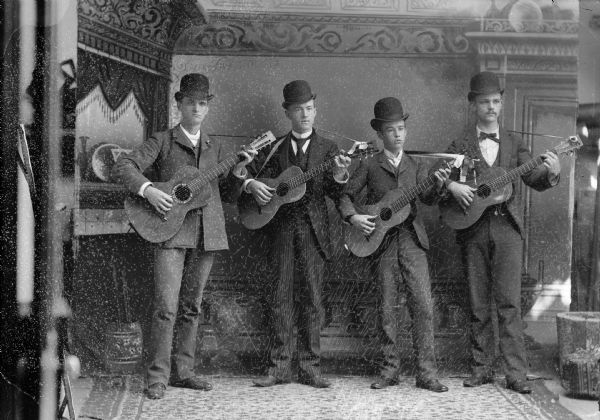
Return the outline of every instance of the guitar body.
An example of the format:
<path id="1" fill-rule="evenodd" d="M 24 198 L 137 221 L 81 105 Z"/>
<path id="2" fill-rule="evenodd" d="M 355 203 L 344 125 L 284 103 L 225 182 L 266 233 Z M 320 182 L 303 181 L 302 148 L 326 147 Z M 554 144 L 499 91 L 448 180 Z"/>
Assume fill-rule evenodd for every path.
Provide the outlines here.
<path id="1" fill-rule="evenodd" d="M 282 205 L 295 202 L 301 199 L 304 195 L 306 191 L 306 183 L 303 183 L 292 189 L 287 188 L 287 182 L 294 177 L 300 176 L 304 173 L 298 166 L 291 166 L 284 171 L 276 178 L 258 178 L 257 180 L 264 183 L 268 186 L 277 189 L 271 200 L 265 206 L 260 206 L 251 195 L 238 201 L 238 208 L 241 223 L 247 228 L 251 230 L 255 230 L 263 227 L 274 217 L 278 210 Z"/>
<path id="2" fill-rule="evenodd" d="M 165 216 L 161 215 L 145 198 L 131 194 L 125 201 L 124 206 L 126 214 L 132 226 L 141 237 L 150 242 L 155 243 L 165 242 L 174 236 L 180 229 L 187 214 L 191 210 L 206 206 L 212 197 L 212 189 L 209 183 L 200 186 L 197 193 L 191 192 L 187 185 L 200 176 L 201 172 L 197 168 L 190 166 L 184 166 L 167 182 L 152 183 L 154 187 L 170 195 L 174 198 L 172 207 Z"/>
<path id="3" fill-rule="evenodd" d="M 478 185 L 467 182 L 466 184 L 470 185 L 478 190 L 474 195 L 473 201 L 465 213 L 456 200 L 453 198 L 440 205 L 440 212 L 442 221 L 451 228 L 458 230 L 468 228 L 477 222 L 487 208 L 493 205 L 500 204 L 506 201 L 511 197 L 513 192 L 512 183 L 509 183 L 496 190 L 491 191 L 487 183 L 506 174 L 506 171 L 500 167 L 493 167 L 485 177 L 478 179 Z"/>
<path id="4" fill-rule="evenodd" d="M 352 225 L 345 226 L 345 239 L 348 249 L 355 255 L 359 257 L 366 257 L 374 253 L 380 246 L 387 232 L 392 228 L 404 222 L 410 214 L 411 208 L 410 203 L 403 207 L 399 211 L 395 212 L 390 208 L 393 202 L 400 199 L 404 192 L 399 189 L 388 191 L 378 203 L 362 207 L 360 214 L 378 215 L 380 217 L 375 220 L 376 225 L 374 230 L 369 236 L 365 236 L 361 230 Z"/>

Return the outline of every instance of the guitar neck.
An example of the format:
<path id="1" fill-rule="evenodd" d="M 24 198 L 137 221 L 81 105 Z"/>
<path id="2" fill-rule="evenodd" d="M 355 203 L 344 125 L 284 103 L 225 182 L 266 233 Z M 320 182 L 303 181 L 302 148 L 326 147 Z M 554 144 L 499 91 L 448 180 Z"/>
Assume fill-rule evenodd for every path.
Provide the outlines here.
<path id="1" fill-rule="evenodd" d="M 206 170 L 199 176 L 190 182 L 189 181 L 188 186 L 195 194 L 199 191 L 201 187 L 209 183 L 221 175 L 225 173 L 233 167 L 239 162 L 240 158 L 236 155 L 231 155 L 222 161 Z"/>
<path id="2" fill-rule="evenodd" d="M 432 173 L 422 182 L 413 187 L 410 188 L 403 193 L 397 200 L 393 201 L 390 207 L 394 213 L 398 212 L 406 206 L 420 194 L 425 191 L 433 185 L 434 185 L 436 177 L 434 173 Z"/>
<path id="3" fill-rule="evenodd" d="M 523 175 L 529 172 L 543 163 L 543 160 L 541 156 L 535 158 L 495 179 L 488 183 L 488 185 L 491 189 L 493 191 L 501 188 L 507 184 L 517 179 Z M 556 148 L 553 148 L 551 151 L 558 154 Z"/>
<path id="4" fill-rule="evenodd" d="M 335 158 L 331 158 L 317 166 L 297 176 L 290 179 L 288 183 L 291 189 L 295 188 L 305 183 L 314 177 L 330 169 L 335 166 Z"/>

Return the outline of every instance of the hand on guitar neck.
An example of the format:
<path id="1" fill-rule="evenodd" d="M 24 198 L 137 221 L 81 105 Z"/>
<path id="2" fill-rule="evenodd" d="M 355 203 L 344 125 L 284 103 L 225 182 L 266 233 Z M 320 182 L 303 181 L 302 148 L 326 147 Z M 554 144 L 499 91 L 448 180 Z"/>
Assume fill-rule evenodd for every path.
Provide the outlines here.
<path id="1" fill-rule="evenodd" d="M 263 206 L 270 202 L 276 189 L 269 186 L 258 180 L 254 179 L 249 181 L 246 187 L 247 192 L 251 193 L 258 204 Z M 346 172 L 351 163 L 351 158 L 345 151 L 341 150 L 339 155 L 334 157 L 335 165 L 334 170 L 334 176 Z"/>
<path id="2" fill-rule="evenodd" d="M 161 216 L 165 216 L 172 207 L 173 205 L 173 199 L 171 195 L 151 185 L 148 185 L 143 192 L 143 195 Z M 244 148 L 242 151 L 238 152 L 238 157 L 242 160 L 234 167 L 234 173 L 237 176 L 242 177 L 245 166 L 251 162 L 258 153 L 255 149 L 249 148 Z"/>
<path id="3" fill-rule="evenodd" d="M 465 214 L 473 202 L 475 194 L 478 189 L 470 185 L 457 182 L 451 182 L 447 187 Z M 557 154 L 552 151 L 547 151 L 539 156 L 541 157 L 543 164 L 548 170 L 549 179 L 556 178 L 560 172 L 560 162 Z"/>

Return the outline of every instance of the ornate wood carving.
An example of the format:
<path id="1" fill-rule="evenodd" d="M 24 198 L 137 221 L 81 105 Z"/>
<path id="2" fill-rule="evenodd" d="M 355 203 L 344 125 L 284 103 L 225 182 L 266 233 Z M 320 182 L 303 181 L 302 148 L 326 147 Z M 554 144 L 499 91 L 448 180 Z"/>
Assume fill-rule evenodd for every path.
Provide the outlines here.
<path id="1" fill-rule="evenodd" d="M 150 0 L 138 0 L 134 1 L 122 0 L 109 1 L 103 0 L 80 0 L 78 4 L 78 42 L 94 49 L 129 62 L 155 71 L 166 76 L 170 74 L 171 52 L 174 41 L 185 27 L 193 23 L 200 24 L 207 22 L 205 17 L 193 0 L 176 1 Z"/>
<path id="2" fill-rule="evenodd" d="M 463 32 L 465 19 L 440 19 L 345 15 L 290 15 L 230 13 L 216 13 L 211 16 L 211 23 L 207 25 L 192 25 L 184 31 L 174 46 L 174 54 L 213 55 L 299 55 L 352 56 L 378 56 L 401 57 L 420 55 L 430 55 L 439 57 L 450 56 L 454 57 L 467 55 L 471 52 L 469 43 Z"/>

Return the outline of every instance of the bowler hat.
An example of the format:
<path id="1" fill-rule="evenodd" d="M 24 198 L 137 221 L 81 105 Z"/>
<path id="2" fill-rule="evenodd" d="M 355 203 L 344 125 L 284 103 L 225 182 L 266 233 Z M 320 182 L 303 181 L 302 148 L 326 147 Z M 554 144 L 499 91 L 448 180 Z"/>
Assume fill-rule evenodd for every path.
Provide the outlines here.
<path id="1" fill-rule="evenodd" d="M 468 94 L 468 98 L 469 102 L 473 101 L 477 95 L 483 94 L 487 94 L 498 93 L 503 94 L 504 90 L 500 88 L 500 83 L 498 77 L 493 72 L 484 71 L 473 76 L 470 81 L 470 91 Z"/>
<path id="2" fill-rule="evenodd" d="M 282 104 L 283 107 L 286 108 L 290 105 L 295 104 L 301 104 L 307 102 L 312 99 L 316 99 L 316 94 L 312 93 L 310 85 L 306 81 L 302 80 L 295 80 L 285 85 L 283 89 L 284 102 Z"/>
<path id="3" fill-rule="evenodd" d="M 209 93 L 209 83 L 208 79 L 205 75 L 198 73 L 191 73 L 183 76 L 180 83 L 180 90 L 174 94 L 177 101 L 181 101 L 185 95 L 186 96 L 198 100 L 210 100 L 215 96 Z"/>
<path id="4" fill-rule="evenodd" d="M 409 116 L 409 114 L 405 114 L 401 103 L 397 98 L 391 97 L 386 97 L 377 101 L 374 106 L 374 117 L 370 123 L 374 130 L 379 131 L 382 123 L 389 122 L 393 122 L 402 120 L 406 120 Z"/>

